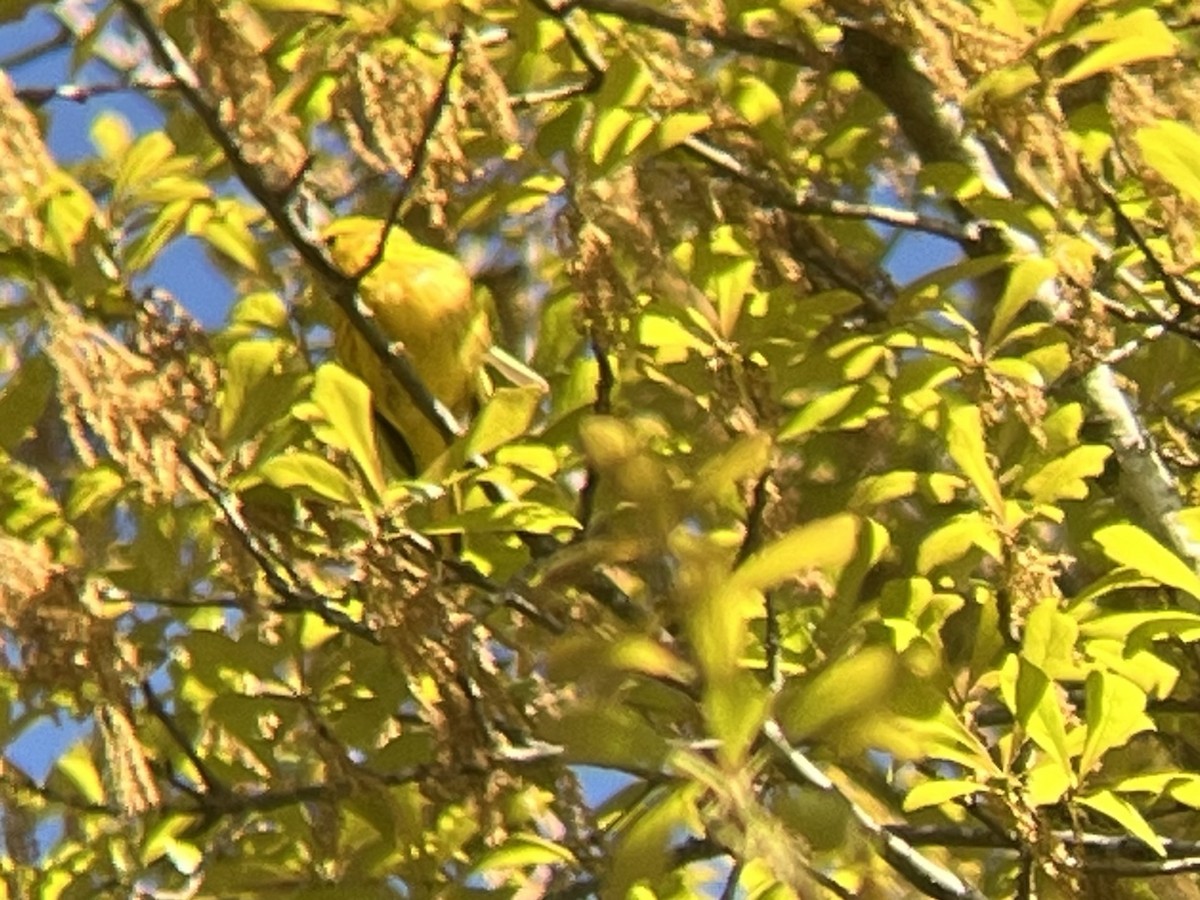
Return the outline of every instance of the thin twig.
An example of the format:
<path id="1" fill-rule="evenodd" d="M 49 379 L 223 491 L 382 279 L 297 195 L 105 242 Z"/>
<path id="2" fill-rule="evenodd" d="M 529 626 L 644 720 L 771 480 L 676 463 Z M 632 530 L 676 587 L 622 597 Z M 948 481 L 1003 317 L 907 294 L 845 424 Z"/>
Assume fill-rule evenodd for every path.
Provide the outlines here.
<path id="1" fill-rule="evenodd" d="M 301 587 L 302 581 L 259 537 L 242 515 L 238 499 L 219 485 L 215 477 L 189 453 L 181 448 L 178 453 L 179 459 L 218 507 L 246 551 L 256 563 L 271 589 L 282 601 L 273 608 L 279 611 L 305 611 L 315 614 L 331 627 L 363 639 L 373 644 L 381 643 L 381 637 L 368 625 L 331 606 L 332 600 Z"/>
<path id="2" fill-rule="evenodd" d="M 377 266 L 382 258 L 390 229 L 398 222 L 416 184 L 423 175 L 432 142 L 449 102 L 451 79 L 458 67 L 461 55 L 463 33 L 460 25 L 452 33 L 449 39 L 450 57 L 437 90 L 427 111 L 420 139 L 416 142 L 415 149 L 402 185 L 394 197 L 385 220 L 386 226 L 381 233 L 379 243 L 366 265 L 354 276 L 357 281 Z"/>
<path id="3" fill-rule="evenodd" d="M 53 100 L 63 100 L 76 103 L 85 103 L 94 98 L 111 94 L 134 91 L 158 92 L 172 90 L 176 85 L 172 79 L 165 77 L 154 79 L 143 79 L 128 83 L 110 83 L 89 85 L 79 84 L 66 84 L 50 87 L 28 87 L 17 90 L 16 95 L 23 101 L 35 106 L 41 106 Z"/>
<path id="4" fill-rule="evenodd" d="M 963 224 L 905 209 L 819 197 L 806 190 L 796 191 L 748 168 L 729 153 L 698 136 L 691 135 L 680 145 L 722 174 L 753 189 L 770 204 L 799 215 L 871 221 L 897 228 L 930 234 L 953 241 L 964 247 L 976 245 L 983 239 L 986 223 L 974 221 Z"/>
<path id="5" fill-rule="evenodd" d="M 1144 256 L 1153 273 L 1160 280 L 1167 295 L 1181 314 L 1187 311 L 1194 314 L 1200 306 L 1200 300 L 1188 289 L 1186 297 L 1178 280 L 1167 271 L 1165 266 L 1148 242 L 1138 226 L 1124 211 L 1122 206 L 1114 191 L 1101 176 L 1084 166 L 1082 170 L 1085 178 L 1099 194 L 1119 225 L 1129 234 L 1134 243 Z"/>
<path id="6" fill-rule="evenodd" d="M 845 793 L 801 751 L 791 745 L 777 721 L 769 718 L 763 725 L 763 734 L 802 779 L 823 792 L 839 797 L 847 806 L 853 817 L 874 839 L 884 860 L 915 887 L 927 895 L 942 900 L 986 900 L 985 895 L 961 880 L 958 876 L 921 855 L 911 844 L 888 829 Z"/>
<path id="7" fill-rule="evenodd" d="M 225 796 L 230 791 L 223 785 L 211 770 L 165 707 L 148 681 L 143 679 L 141 686 L 147 709 L 163 726 L 169 735 L 194 768 L 209 795 Z"/>

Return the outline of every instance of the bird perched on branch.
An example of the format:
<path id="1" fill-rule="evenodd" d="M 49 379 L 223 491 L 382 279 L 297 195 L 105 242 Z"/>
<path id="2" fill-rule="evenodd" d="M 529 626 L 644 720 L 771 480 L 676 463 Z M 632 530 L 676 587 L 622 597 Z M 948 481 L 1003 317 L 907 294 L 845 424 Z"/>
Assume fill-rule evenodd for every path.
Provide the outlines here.
<path id="1" fill-rule="evenodd" d="M 361 278 L 359 295 L 388 341 L 402 343 L 413 365 L 432 394 L 459 418 L 469 413 L 486 380 L 481 367 L 492 343 L 487 311 L 475 295 L 468 272 L 455 258 L 422 244 L 400 227 L 391 227 L 377 264 Z M 334 322 L 335 352 L 344 366 L 364 381 L 371 390 L 375 409 L 400 463 L 414 475 L 422 471 L 445 450 L 446 443 L 346 316 L 337 314 Z M 334 222 L 323 231 L 334 263 L 347 275 L 358 275 L 375 256 L 385 223 L 380 219 L 353 215 Z"/>

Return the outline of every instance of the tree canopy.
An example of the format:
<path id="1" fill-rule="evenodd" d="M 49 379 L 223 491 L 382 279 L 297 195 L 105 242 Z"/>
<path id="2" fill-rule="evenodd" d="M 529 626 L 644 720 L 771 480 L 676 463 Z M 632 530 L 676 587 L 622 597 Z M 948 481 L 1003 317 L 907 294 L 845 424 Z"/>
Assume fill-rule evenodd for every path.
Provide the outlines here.
<path id="1" fill-rule="evenodd" d="M 702 0 L 123 0 L 45 5 L 9 0 L 0 19 L 53 22 L 49 39 L 1 48 L 0 78 L 0 886 L 12 898 L 509 897 L 1192 897 L 1200 856 L 1200 444 L 1200 11 L 1183 0 Z M 394 225 L 467 267 L 497 344 L 522 363 L 497 372 L 473 416 L 440 405 L 412 358 L 363 301 L 371 270 L 346 273 L 330 254 L 327 226 L 352 215 Z M 449 449 L 415 475 L 400 472 L 372 413 L 370 390 L 332 353 L 335 322 L 348 324 Z M 89 152 L 68 158 L 48 135 L 70 103 L 89 110 Z M 31 735 L 57 736 L 40 773 L 28 762 Z M 38 80 L 47 59 L 65 64 L 64 80 Z"/>

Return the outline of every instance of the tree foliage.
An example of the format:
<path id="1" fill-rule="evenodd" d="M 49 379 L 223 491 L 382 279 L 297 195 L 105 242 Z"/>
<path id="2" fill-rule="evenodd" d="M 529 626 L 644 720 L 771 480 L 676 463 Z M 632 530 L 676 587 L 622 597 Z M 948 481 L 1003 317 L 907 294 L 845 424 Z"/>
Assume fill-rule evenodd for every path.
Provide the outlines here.
<path id="1" fill-rule="evenodd" d="M 1198 510 L 1200 120 L 1196 5 L 1165 0 L 653 1 L 113 0 L 92 5 L 0 5 L 0 16 L 56 21 L 49 43 L 8 49 L 0 79 L 0 619 L 4 648 L 0 672 L 0 879 L 10 897 L 625 897 L 1093 897 L 1194 895 L 1200 791 L 1200 517 Z M 544 379 L 548 390 L 493 375 L 494 390 L 468 422 L 436 404 L 409 358 L 354 301 L 358 280 L 333 263 L 321 229 L 349 214 L 391 221 L 470 267 L 499 343 Z M 367 389 L 330 352 L 333 316 L 343 314 L 450 448 L 417 477 L 403 478 L 381 452 Z M 64 102 L 89 102 L 91 154 L 65 162 L 45 142 Z M 17 759 L 46 728 L 66 741 L 44 777 Z M 204 275 L 163 287 L 181 246 L 205 253 Z M 31 65 L 67 51 L 70 80 L 38 84 Z M 218 325 L 201 325 L 194 313 L 227 287 L 236 299 Z M 132 91 L 153 113 L 124 120 L 104 100 Z"/>

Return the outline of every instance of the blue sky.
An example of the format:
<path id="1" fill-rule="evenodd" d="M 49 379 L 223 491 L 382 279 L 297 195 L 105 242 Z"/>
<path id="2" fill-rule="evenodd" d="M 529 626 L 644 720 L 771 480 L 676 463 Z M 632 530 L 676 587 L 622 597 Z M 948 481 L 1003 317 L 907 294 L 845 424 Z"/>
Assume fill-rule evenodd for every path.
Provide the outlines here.
<path id="1" fill-rule="evenodd" d="M 83 103 L 53 98 L 40 110 L 48 123 L 47 142 L 56 159 L 64 163 L 77 161 L 95 155 L 89 132 L 95 117 L 102 112 L 115 112 L 124 117 L 136 134 L 160 128 L 164 120 L 157 107 L 136 92 L 103 93 Z M 204 324 L 211 327 L 222 323 L 234 298 L 232 288 L 218 270 L 209 263 L 202 245 L 198 240 L 185 236 L 172 242 L 138 284 L 138 288 L 154 284 L 171 292 Z M 36 61 L 7 70 L 17 89 L 56 87 L 67 83 L 80 86 L 116 84 L 113 74 L 101 64 L 91 63 L 71 76 L 71 48 L 64 47 L 42 55 Z M 21 21 L 0 25 L 0 63 L 22 49 L 49 40 L 57 30 L 56 21 L 45 9 L 35 8 Z"/>

